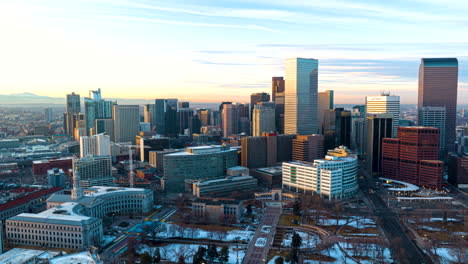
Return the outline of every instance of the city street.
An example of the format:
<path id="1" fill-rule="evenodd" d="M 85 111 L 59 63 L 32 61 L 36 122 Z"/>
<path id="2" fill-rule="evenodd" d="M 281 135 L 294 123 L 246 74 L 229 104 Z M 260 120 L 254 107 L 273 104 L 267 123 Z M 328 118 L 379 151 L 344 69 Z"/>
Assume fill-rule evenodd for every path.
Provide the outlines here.
<path id="1" fill-rule="evenodd" d="M 390 243 L 393 252 L 401 252 L 401 254 L 395 254 L 395 259 L 399 258 L 399 262 L 405 264 L 424 263 L 428 264 L 433 263 L 429 256 L 425 255 L 409 236 L 405 228 L 404 229 L 401 222 L 398 218 L 398 215 L 392 212 L 391 210 L 376 192 L 371 192 L 371 186 L 370 177 L 364 169 L 360 168 L 360 175 L 365 175 L 367 179 L 359 181 L 361 190 L 368 198 L 372 202 L 374 209 L 375 207 L 374 213 L 380 220 L 381 226 Z M 400 243 L 396 245 L 391 241 L 396 241 L 396 239 L 399 239 Z"/>

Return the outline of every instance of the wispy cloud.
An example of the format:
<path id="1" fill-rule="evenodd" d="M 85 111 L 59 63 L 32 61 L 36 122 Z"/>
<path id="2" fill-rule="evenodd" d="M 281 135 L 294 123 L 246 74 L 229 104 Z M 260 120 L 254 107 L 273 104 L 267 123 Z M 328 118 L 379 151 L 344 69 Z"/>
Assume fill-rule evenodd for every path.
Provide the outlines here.
<path id="1" fill-rule="evenodd" d="M 162 24 L 179 25 L 199 27 L 225 28 L 257 30 L 273 32 L 277 32 L 279 31 L 266 27 L 252 24 L 248 25 L 236 25 L 232 24 L 212 23 L 206 23 L 186 21 L 172 20 L 168 20 L 153 18 L 136 17 L 128 16 L 106 16 L 102 18 L 105 18 L 119 20 L 133 21 L 138 22 L 145 22 Z"/>

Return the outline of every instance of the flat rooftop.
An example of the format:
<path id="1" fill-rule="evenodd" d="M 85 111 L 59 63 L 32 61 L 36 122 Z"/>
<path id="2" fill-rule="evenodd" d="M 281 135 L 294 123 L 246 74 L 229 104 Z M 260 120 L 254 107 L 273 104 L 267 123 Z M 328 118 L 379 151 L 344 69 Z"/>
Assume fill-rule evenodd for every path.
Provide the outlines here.
<path id="1" fill-rule="evenodd" d="M 18 248 L 14 248 L 0 255 L 0 264 L 18 264 L 31 263 L 35 259 L 49 259 L 55 257 L 61 253 L 57 251 L 47 251 L 30 249 Z"/>
<path id="2" fill-rule="evenodd" d="M 258 171 L 270 174 L 281 174 L 282 172 L 282 166 L 276 166 L 272 167 L 268 167 L 255 169 Z"/>
<path id="3" fill-rule="evenodd" d="M 50 260 L 50 264 L 65 264 L 63 263 L 70 264 L 98 264 L 103 263 L 102 261 L 98 260 L 98 259 L 95 254 L 93 254 L 87 251 L 83 252 L 81 252 L 58 257 L 55 258 Z"/>

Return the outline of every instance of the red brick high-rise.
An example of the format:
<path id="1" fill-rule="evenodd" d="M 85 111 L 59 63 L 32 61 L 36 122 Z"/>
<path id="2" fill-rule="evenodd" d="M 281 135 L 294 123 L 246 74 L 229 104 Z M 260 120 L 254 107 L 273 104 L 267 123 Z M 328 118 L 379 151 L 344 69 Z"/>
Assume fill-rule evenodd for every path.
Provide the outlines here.
<path id="1" fill-rule="evenodd" d="M 445 107 L 446 111 L 445 126 L 445 131 L 441 131 L 441 134 L 445 137 L 446 151 L 453 151 L 455 142 L 457 95 L 458 73 L 458 60 L 455 58 L 423 58 L 420 65 L 419 74 L 418 101 L 418 108 L 425 107 Z"/>
<path id="2" fill-rule="evenodd" d="M 441 188 L 442 184 L 443 166 L 443 162 L 438 160 L 438 153 L 440 137 L 438 128 L 428 127 L 398 127 L 398 138 L 384 138 L 382 142 L 382 176 L 386 178 L 390 178 L 407 182 L 431 188 Z"/>

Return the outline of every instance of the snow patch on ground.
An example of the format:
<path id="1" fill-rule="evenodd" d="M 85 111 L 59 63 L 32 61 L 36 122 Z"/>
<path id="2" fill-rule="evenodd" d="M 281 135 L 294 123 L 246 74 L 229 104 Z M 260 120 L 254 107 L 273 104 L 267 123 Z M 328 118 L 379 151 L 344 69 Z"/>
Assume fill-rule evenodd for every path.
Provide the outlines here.
<path id="1" fill-rule="evenodd" d="M 167 245 L 158 247 L 160 250 L 161 258 L 173 262 L 177 262 L 180 255 L 184 256 L 186 263 L 192 263 L 194 254 L 196 253 L 200 245 L 194 244 L 171 244 Z M 230 246 L 229 249 L 229 257 L 228 264 L 233 264 L 237 263 L 237 257 L 239 257 L 239 264 L 245 255 L 245 249 L 239 249 L 239 251 L 236 250 L 236 246 Z M 140 254 L 147 252 L 151 255 L 155 252 L 157 247 L 150 247 L 147 245 L 141 245 L 136 251 Z M 221 247 L 217 247 L 218 252 L 219 254 Z M 203 246 L 206 248 L 208 246 Z"/>
<path id="2" fill-rule="evenodd" d="M 382 259 L 384 263 L 393 263 L 393 260 L 391 256 L 391 252 L 389 248 L 385 247 L 380 247 L 375 244 L 371 244 L 359 245 L 364 246 L 360 250 L 354 245 L 352 243 L 340 242 L 340 246 L 347 251 L 348 255 L 352 256 L 358 254 L 362 256 L 366 256 L 371 258 L 371 260 L 360 260 L 361 263 L 370 264 L 376 263 L 376 260 L 381 261 Z"/>
<path id="3" fill-rule="evenodd" d="M 160 230 L 156 237 L 164 238 L 181 237 L 185 238 L 200 239 L 209 239 L 225 241 L 233 241 L 238 240 L 247 242 L 251 240 L 254 234 L 254 231 L 248 230 L 248 226 L 245 230 L 218 231 L 208 231 L 197 228 L 184 227 L 171 223 L 161 223 Z"/>
<path id="4" fill-rule="evenodd" d="M 296 232 L 302 239 L 302 243 L 301 248 L 312 248 L 316 246 L 320 241 L 320 237 L 312 233 L 308 233 L 300 231 L 296 231 Z M 291 246 L 293 233 L 289 232 L 285 234 L 281 245 L 284 247 L 289 247 Z"/>

